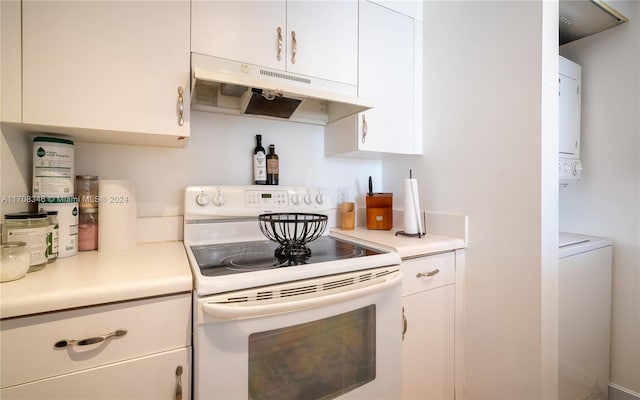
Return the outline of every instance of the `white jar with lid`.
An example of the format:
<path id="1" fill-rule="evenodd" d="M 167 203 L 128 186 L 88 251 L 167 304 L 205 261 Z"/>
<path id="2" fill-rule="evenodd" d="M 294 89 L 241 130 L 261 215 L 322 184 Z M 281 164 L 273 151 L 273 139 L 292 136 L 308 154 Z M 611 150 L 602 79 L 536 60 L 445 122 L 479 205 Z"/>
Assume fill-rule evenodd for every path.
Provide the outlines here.
<path id="1" fill-rule="evenodd" d="M 26 242 L 15 242 L 3 243 L 0 247 L 0 282 L 5 282 L 20 279 L 26 275 L 30 266 L 30 254 L 26 249 Z"/>
<path id="2" fill-rule="evenodd" d="M 49 231 L 49 223 L 46 213 L 38 213 L 20 212 L 22 213 L 5 214 L 4 218 L 3 237 L 3 243 L 19 241 L 26 243 L 25 249 L 30 253 L 31 257 L 29 272 L 37 271 L 45 267 L 47 263 L 47 239 Z"/>

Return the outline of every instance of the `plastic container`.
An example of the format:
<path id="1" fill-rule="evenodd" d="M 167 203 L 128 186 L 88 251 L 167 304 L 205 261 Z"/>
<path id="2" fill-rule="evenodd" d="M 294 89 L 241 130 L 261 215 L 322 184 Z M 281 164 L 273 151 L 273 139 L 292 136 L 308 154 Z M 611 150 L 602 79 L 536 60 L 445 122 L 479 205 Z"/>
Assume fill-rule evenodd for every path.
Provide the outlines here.
<path id="1" fill-rule="evenodd" d="M 31 255 L 26 248 L 26 242 L 9 242 L 7 243 L 3 243 L 0 247 L 0 282 L 4 282 L 16 280 L 24 277 L 27 273 L 30 267 L 31 259 Z"/>
<path id="2" fill-rule="evenodd" d="M 47 263 L 47 238 L 49 230 L 48 218 L 46 213 L 33 213 L 23 212 L 21 213 L 5 214 L 3 232 L 3 242 L 7 243 L 16 241 L 25 242 L 25 248 L 30 254 L 30 267 L 28 272 L 36 271 L 45 267 Z"/>
<path id="3" fill-rule="evenodd" d="M 59 246 L 59 232 L 58 215 L 58 211 L 47 211 L 47 214 L 49 226 L 49 231 L 47 241 L 47 257 L 48 263 L 54 262 L 58 258 Z"/>
<path id="4" fill-rule="evenodd" d="M 79 210 L 78 199 L 75 197 L 50 197 L 46 198 L 41 198 L 38 204 L 38 210 L 43 213 L 50 211 L 58 211 L 59 238 L 58 258 L 62 258 L 76 255 L 78 250 L 78 222 Z"/>
<path id="5" fill-rule="evenodd" d="M 81 208 L 79 217 L 78 228 L 78 250 L 82 251 L 93 250 L 97 250 L 98 246 L 98 208 Z"/>
<path id="6" fill-rule="evenodd" d="M 92 175 L 77 175 L 76 177 L 75 186 L 76 196 L 79 200 L 79 205 L 81 209 L 88 208 L 98 208 L 98 176 Z"/>
<path id="7" fill-rule="evenodd" d="M 33 143 L 33 179 L 32 192 L 34 197 L 68 197 L 74 195 L 74 146 L 73 141 L 65 139 L 49 137 L 35 137 Z"/>

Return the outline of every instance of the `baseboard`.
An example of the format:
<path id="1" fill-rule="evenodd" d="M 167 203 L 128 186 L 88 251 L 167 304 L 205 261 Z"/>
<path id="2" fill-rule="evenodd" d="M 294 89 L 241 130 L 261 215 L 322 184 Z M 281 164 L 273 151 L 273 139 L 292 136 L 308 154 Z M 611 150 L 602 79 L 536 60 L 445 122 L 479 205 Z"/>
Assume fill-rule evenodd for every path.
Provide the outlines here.
<path id="1" fill-rule="evenodd" d="M 640 393 L 637 393 L 615 384 L 611 383 L 609 385 L 609 400 L 640 400 Z"/>

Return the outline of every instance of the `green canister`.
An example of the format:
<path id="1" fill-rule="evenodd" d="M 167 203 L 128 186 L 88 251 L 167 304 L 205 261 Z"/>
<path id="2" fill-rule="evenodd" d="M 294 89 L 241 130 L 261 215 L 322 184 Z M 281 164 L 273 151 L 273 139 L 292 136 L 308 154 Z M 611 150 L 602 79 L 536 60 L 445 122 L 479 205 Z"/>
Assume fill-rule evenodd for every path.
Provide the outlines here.
<path id="1" fill-rule="evenodd" d="M 48 263 L 54 262 L 58 258 L 59 246 L 59 232 L 58 215 L 58 211 L 47 211 L 46 213 L 48 217 L 49 231 L 47 241 L 47 255 Z"/>

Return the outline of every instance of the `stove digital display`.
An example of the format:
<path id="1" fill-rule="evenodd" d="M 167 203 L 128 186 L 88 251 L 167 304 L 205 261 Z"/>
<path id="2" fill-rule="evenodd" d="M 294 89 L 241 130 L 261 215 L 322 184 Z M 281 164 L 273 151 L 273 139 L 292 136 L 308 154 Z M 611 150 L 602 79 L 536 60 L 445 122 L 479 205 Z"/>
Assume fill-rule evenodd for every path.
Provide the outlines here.
<path id="1" fill-rule="evenodd" d="M 272 194 L 270 193 L 262 193 L 261 196 L 263 199 L 268 199 L 272 198 Z"/>

